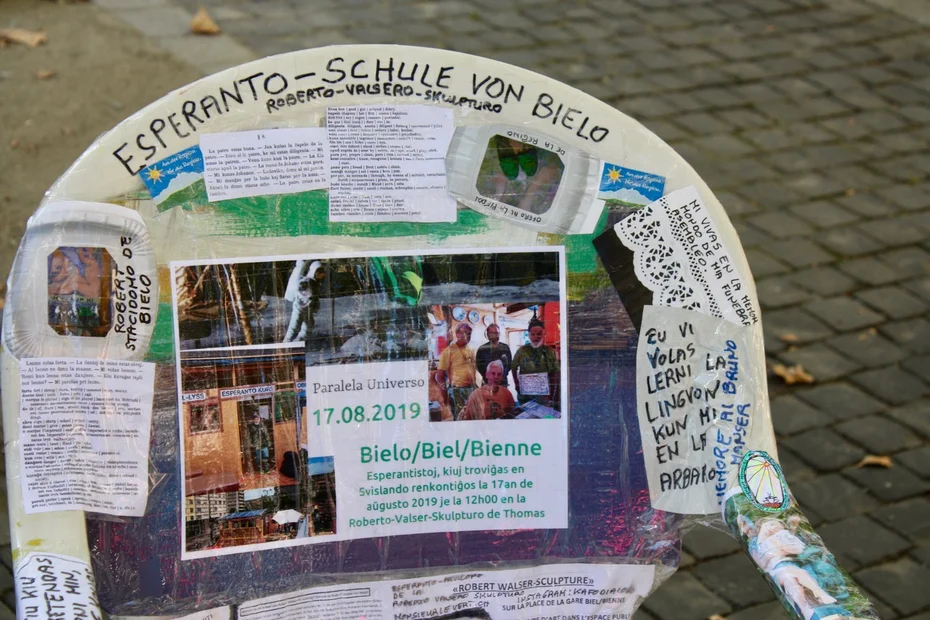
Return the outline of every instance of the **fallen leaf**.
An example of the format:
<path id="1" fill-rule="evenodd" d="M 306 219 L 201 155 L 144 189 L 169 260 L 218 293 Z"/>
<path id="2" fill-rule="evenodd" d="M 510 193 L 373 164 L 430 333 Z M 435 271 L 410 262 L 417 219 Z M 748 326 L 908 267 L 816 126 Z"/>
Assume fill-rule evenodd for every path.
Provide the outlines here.
<path id="1" fill-rule="evenodd" d="M 888 456 L 866 455 L 861 461 L 856 464 L 857 469 L 870 466 L 876 466 L 888 469 L 892 468 L 893 464 L 891 458 Z"/>
<path id="2" fill-rule="evenodd" d="M 201 7 L 195 14 L 191 21 L 191 29 L 194 34 L 215 35 L 221 33 L 221 29 L 218 25 L 207 12 L 205 8 Z"/>
<path id="3" fill-rule="evenodd" d="M 777 364 L 772 367 L 773 374 L 783 379 L 786 385 L 791 385 L 798 383 L 802 383 L 813 384 L 815 380 L 813 376 L 806 372 L 801 365 L 796 365 L 788 367 L 782 364 Z"/>
<path id="4" fill-rule="evenodd" d="M 18 139 L 13 139 L 10 143 L 10 147 L 11 149 L 15 149 L 19 147 L 20 145 L 20 140 Z"/>
<path id="5" fill-rule="evenodd" d="M 793 333 L 785 333 L 780 336 L 780 340 L 787 343 L 795 343 L 799 341 L 799 339 L 797 335 Z"/>
<path id="6" fill-rule="evenodd" d="M 48 39 L 45 33 L 17 28 L 5 28 L 0 30 L 0 40 L 2 40 L 25 45 L 31 48 L 34 48 L 43 43 L 47 42 Z"/>
<path id="7" fill-rule="evenodd" d="M 57 74 L 57 72 L 52 70 L 43 69 L 36 72 L 35 77 L 40 80 L 46 80 L 55 77 Z"/>
<path id="8" fill-rule="evenodd" d="M 718 614 L 714 614 L 714 615 L 709 616 L 707 620 L 726 620 L 724 617 Z"/>
<path id="9" fill-rule="evenodd" d="M 765 27 L 765 32 L 768 33 L 772 33 L 776 31 L 776 26 L 770 24 Z"/>
<path id="10" fill-rule="evenodd" d="M 850 197 L 856 195 L 856 190 L 852 188 L 850 188 L 844 191 L 845 196 Z"/>
<path id="11" fill-rule="evenodd" d="M 63 127 L 60 130 L 63 135 L 70 136 L 75 134 L 75 130 L 67 126 Z"/>

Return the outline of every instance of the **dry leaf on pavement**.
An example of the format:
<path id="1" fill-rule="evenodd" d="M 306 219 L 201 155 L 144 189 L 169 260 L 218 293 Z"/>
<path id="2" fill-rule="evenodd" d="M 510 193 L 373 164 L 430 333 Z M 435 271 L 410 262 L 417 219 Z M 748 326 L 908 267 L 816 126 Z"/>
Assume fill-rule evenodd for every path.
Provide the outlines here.
<path id="1" fill-rule="evenodd" d="M 46 34 L 42 32 L 28 30 L 17 28 L 5 28 L 0 30 L 0 40 L 22 44 L 34 48 L 43 43 L 47 42 L 48 38 Z"/>
<path id="2" fill-rule="evenodd" d="M 192 32 L 196 34 L 213 35 L 221 33 L 221 29 L 218 25 L 207 12 L 205 8 L 201 7 L 192 18 L 191 25 Z"/>
<path id="3" fill-rule="evenodd" d="M 43 69 L 36 72 L 35 77 L 40 80 L 46 80 L 55 77 L 57 74 L 57 72 L 52 70 Z"/>
<path id="4" fill-rule="evenodd" d="M 855 466 L 859 468 L 870 466 L 876 466 L 891 469 L 893 465 L 891 458 L 887 456 L 867 455 Z"/>
<path id="5" fill-rule="evenodd" d="M 780 340 L 787 343 L 795 343 L 799 341 L 799 339 L 797 335 L 793 333 L 785 333 L 780 336 Z"/>
<path id="6" fill-rule="evenodd" d="M 726 620 L 724 617 L 718 614 L 714 614 L 714 615 L 709 616 L 707 620 Z"/>
<path id="7" fill-rule="evenodd" d="M 782 364 L 775 364 L 772 369 L 773 373 L 784 380 L 785 384 L 790 385 L 797 383 L 802 383 L 813 384 L 815 380 L 813 376 L 805 371 L 801 365 L 796 365 L 788 367 Z"/>

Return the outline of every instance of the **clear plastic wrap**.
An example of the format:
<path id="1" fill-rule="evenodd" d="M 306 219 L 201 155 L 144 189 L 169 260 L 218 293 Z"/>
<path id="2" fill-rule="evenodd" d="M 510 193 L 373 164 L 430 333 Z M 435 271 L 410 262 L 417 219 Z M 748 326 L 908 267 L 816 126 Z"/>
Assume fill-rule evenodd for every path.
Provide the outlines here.
<path id="1" fill-rule="evenodd" d="M 734 231 L 715 196 L 681 157 L 637 122 L 574 89 L 509 65 L 445 51 L 389 46 L 351 46 L 302 51 L 233 68 L 169 94 L 98 139 L 48 193 L 31 222 L 11 273 L 3 343 L 3 408 L 21 613 L 29 611 L 30 566 L 54 553 L 91 567 L 100 608 L 112 615 L 175 617 L 227 606 L 236 617 L 511 618 L 626 617 L 677 568 L 682 533 L 697 521 L 733 531 L 795 612 L 808 619 L 832 614 L 876 617 L 829 555 L 793 547 L 823 547 L 800 518 L 780 475 L 768 408 L 758 307 L 751 274 Z M 37 467 L 34 454 L 43 437 L 55 466 Z M 763 487 L 752 476 L 761 468 L 778 474 Z M 66 435 L 86 458 L 72 459 Z"/>

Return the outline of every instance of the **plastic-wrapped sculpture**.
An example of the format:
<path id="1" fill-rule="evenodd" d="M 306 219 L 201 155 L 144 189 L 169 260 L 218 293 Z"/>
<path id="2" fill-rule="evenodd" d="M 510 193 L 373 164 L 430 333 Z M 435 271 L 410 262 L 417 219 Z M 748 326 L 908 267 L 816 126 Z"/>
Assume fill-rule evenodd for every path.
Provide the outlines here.
<path id="1" fill-rule="evenodd" d="M 681 535 L 694 522 L 714 524 L 738 537 L 790 612 L 805 619 L 878 617 L 800 513 L 779 470 L 767 399 L 760 319 L 753 281 L 735 232 L 711 191 L 681 157 L 638 123 L 575 89 L 512 66 L 451 52 L 403 47 L 363 46 L 311 50 L 270 58 L 216 74 L 166 96 L 102 136 L 50 190 L 29 225 L 11 273 L 3 342 L 3 406 L 20 617 L 92 617 L 97 614 L 269 618 L 625 618 L 676 569 Z"/>

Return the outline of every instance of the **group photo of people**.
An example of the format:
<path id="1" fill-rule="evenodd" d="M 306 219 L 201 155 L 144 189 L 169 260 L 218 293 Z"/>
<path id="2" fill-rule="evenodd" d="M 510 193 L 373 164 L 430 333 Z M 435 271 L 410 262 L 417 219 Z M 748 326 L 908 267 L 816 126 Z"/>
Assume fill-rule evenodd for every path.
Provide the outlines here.
<path id="1" fill-rule="evenodd" d="M 560 303 L 556 302 L 478 303 L 432 307 L 429 316 L 433 324 L 428 334 L 429 350 L 431 421 L 466 421 L 508 419 L 561 418 L 561 356 Z"/>

